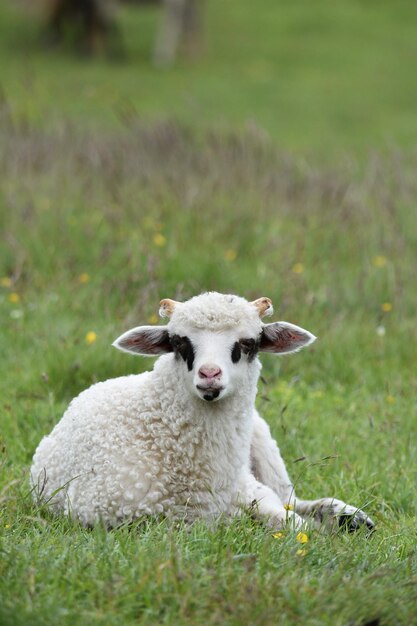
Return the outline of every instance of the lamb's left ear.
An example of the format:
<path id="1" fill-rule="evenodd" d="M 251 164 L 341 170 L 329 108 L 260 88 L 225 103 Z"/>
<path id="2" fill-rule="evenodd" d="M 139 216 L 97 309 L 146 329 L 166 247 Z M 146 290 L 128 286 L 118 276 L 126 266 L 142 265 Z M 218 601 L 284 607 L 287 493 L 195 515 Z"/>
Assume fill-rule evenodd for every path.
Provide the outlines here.
<path id="1" fill-rule="evenodd" d="M 280 321 L 278 322 L 263 325 L 263 328 L 260 343 L 260 351 L 284 354 L 297 351 L 307 346 L 315 341 L 316 337 L 306 330 L 290 323 Z"/>
<path id="2" fill-rule="evenodd" d="M 140 326 L 132 329 L 126 332 L 113 342 L 113 346 L 123 351 L 135 354 L 155 356 L 174 351 L 170 342 L 168 331 L 165 328 L 156 326 Z"/>

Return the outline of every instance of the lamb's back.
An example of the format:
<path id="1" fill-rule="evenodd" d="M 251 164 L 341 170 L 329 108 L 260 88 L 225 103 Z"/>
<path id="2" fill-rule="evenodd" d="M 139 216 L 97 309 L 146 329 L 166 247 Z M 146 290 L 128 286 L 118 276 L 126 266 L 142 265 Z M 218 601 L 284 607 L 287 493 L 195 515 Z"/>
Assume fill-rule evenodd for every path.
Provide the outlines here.
<path id="1" fill-rule="evenodd" d="M 45 436 L 40 443 L 35 453 L 31 470 L 32 481 L 43 500 L 48 500 L 57 489 L 62 489 L 54 498 L 54 502 L 60 509 L 69 491 L 74 490 L 75 486 L 85 482 L 81 477 L 89 475 L 89 481 L 94 483 L 94 476 L 101 474 L 106 477 L 106 467 L 110 469 L 119 464 L 124 467 L 128 466 L 132 455 L 139 455 L 146 444 L 145 432 L 149 421 L 158 417 L 160 410 L 158 396 L 154 391 L 153 372 L 116 378 L 95 384 L 73 399 L 63 416 L 49 435 Z"/>

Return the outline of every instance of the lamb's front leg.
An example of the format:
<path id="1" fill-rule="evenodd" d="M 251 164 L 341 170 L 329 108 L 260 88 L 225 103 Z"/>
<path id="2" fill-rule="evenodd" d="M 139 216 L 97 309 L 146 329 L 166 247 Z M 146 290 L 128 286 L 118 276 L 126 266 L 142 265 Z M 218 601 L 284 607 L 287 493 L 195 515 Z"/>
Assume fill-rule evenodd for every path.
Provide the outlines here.
<path id="1" fill-rule="evenodd" d="M 278 496 L 283 504 L 294 506 L 295 502 L 295 492 L 276 442 L 271 435 L 269 426 L 265 421 L 255 410 L 253 416 L 253 427 L 250 454 L 252 471 L 257 480 L 261 483 L 271 488 Z"/>
<path id="2" fill-rule="evenodd" d="M 300 528 L 303 523 L 302 518 L 292 511 L 285 508 L 283 504 L 277 495 L 272 489 L 256 480 L 256 478 L 248 471 L 243 471 L 238 483 L 235 505 L 241 508 L 245 508 L 250 509 L 257 518 L 266 520 L 268 526 L 275 530 L 280 530 L 287 526 L 291 528 Z"/>

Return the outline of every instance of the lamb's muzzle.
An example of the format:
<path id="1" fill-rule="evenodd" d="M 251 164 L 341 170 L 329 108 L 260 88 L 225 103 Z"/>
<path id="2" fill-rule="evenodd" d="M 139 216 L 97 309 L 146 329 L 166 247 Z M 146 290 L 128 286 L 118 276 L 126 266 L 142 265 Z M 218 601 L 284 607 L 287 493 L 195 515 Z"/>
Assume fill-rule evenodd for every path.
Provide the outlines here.
<path id="1" fill-rule="evenodd" d="M 200 382 L 195 386 L 201 393 L 204 400 L 209 401 L 217 400 L 224 388 L 222 385 L 222 371 L 220 367 L 212 364 L 206 364 L 199 368 L 198 375 Z"/>

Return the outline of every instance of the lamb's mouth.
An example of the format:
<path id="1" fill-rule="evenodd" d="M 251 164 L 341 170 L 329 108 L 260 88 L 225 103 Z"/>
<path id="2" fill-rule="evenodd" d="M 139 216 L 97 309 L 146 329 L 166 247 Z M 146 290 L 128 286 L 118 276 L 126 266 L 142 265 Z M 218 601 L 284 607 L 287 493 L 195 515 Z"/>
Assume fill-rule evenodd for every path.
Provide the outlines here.
<path id="1" fill-rule="evenodd" d="M 223 389 L 223 387 L 215 388 L 209 388 L 198 385 L 197 384 L 197 388 L 203 395 L 203 399 L 208 402 L 215 401 L 213 400 L 219 399 L 218 398 L 220 394 Z"/>

